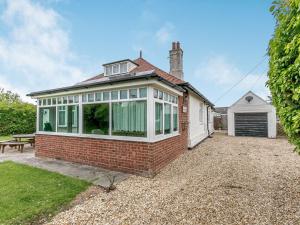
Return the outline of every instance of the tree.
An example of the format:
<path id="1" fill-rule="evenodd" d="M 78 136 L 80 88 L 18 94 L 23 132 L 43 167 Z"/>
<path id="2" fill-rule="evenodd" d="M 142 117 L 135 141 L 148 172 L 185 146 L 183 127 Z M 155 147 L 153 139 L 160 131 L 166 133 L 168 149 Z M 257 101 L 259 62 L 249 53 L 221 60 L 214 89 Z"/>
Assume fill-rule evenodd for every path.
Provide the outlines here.
<path id="1" fill-rule="evenodd" d="M 0 102 L 6 102 L 11 103 L 16 102 L 20 102 L 21 100 L 19 95 L 10 91 L 6 91 L 2 88 L 0 86 Z"/>
<path id="2" fill-rule="evenodd" d="M 269 79 L 267 83 L 270 89 L 272 96 L 272 101 L 276 108 L 279 117 L 285 131 L 290 141 L 296 145 L 296 149 L 300 154 L 300 0 L 279 0 L 273 2 L 270 9 L 276 20 L 276 24 L 274 34 L 269 43 L 268 53 L 270 58 L 269 61 L 269 71 L 268 73 Z"/>

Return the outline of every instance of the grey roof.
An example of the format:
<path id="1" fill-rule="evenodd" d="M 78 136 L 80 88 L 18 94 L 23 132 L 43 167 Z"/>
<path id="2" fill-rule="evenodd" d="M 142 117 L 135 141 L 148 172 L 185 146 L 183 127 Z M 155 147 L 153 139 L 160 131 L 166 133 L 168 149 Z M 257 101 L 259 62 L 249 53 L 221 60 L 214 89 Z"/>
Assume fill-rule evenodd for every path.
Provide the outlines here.
<path id="1" fill-rule="evenodd" d="M 129 59 L 125 59 L 121 60 L 115 61 L 112 62 L 103 64 L 103 66 L 104 66 L 117 63 L 128 61 L 136 65 L 139 65 L 137 63 Z"/>
<path id="2" fill-rule="evenodd" d="M 185 90 L 181 87 L 168 81 L 155 73 L 152 69 L 151 71 L 147 71 L 138 73 L 129 73 L 124 75 L 124 74 L 120 76 L 105 76 L 98 79 L 90 80 L 78 83 L 74 85 L 53 89 L 44 90 L 42 91 L 32 92 L 26 95 L 32 97 L 40 95 L 57 93 L 65 91 L 68 91 L 82 89 L 87 88 L 104 85 L 107 84 L 112 84 L 120 82 L 136 80 L 141 79 L 156 79 L 175 89 L 179 90 L 177 91 L 185 92 Z"/>
<path id="3" fill-rule="evenodd" d="M 227 114 L 228 107 L 216 107 L 215 110 L 217 113 L 223 114 Z"/>
<path id="4" fill-rule="evenodd" d="M 179 85 L 188 89 L 192 91 L 201 98 L 213 108 L 214 108 L 214 104 L 209 101 L 203 94 L 190 84 L 191 83 L 186 82 L 186 83 L 179 84 Z"/>

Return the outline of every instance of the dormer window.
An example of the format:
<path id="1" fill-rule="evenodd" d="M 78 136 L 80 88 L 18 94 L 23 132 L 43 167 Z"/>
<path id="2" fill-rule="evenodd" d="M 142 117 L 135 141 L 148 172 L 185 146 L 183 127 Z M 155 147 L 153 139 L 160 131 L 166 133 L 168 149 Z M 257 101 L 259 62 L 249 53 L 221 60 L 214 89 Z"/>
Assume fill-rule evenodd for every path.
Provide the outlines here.
<path id="1" fill-rule="evenodd" d="M 115 62 L 111 63 L 105 64 L 102 66 L 104 66 L 105 76 L 117 75 L 124 74 L 129 72 L 134 68 L 138 65 L 137 64 L 130 60 L 124 60 Z"/>

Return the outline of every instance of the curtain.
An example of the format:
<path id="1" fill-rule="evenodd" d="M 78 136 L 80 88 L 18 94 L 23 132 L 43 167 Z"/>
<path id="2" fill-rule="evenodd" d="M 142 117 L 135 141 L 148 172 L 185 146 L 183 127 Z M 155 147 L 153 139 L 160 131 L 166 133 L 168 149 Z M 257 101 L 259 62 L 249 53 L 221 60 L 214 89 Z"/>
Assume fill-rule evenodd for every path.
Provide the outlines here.
<path id="1" fill-rule="evenodd" d="M 129 102 L 122 102 L 112 103 L 112 130 L 113 134 L 118 135 L 140 136 L 146 134 L 147 122 L 147 108 L 146 101 L 131 101 Z"/>
<path id="2" fill-rule="evenodd" d="M 171 133 L 171 106 L 170 104 L 166 104 L 165 102 L 164 107 L 164 122 L 165 120 L 164 126 L 164 130 L 166 134 L 167 134 Z"/>

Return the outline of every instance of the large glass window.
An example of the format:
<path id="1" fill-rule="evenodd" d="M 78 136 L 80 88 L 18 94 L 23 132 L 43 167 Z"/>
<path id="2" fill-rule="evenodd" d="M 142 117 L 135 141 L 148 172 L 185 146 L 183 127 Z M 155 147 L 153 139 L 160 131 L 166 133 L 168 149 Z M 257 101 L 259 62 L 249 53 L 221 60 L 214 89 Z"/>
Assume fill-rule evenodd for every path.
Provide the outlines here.
<path id="1" fill-rule="evenodd" d="M 164 103 L 164 133 L 166 134 L 170 134 L 171 132 L 171 106 L 170 104 Z"/>
<path id="2" fill-rule="evenodd" d="M 39 131 L 55 132 L 56 130 L 56 107 L 47 107 L 43 108 L 39 108 Z"/>
<path id="3" fill-rule="evenodd" d="M 173 109 L 173 131 L 178 131 L 178 107 L 174 106 Z"/>
<path id="4" fill-rule="evenodd" d="M 70 105 L 68 106 L 59 106 L 58 109 L 58 126 L 57 130 L 58 132 L 69 133 L 78 133 L 79 129 L 78 119 L 79 115 L 79 106 L 77 105 Z"/>
<path id="5" fill-rule="evenodd" d="M 91 134 L 108 135 L 109 133 L 109 105 L 108 103 L 105 103 L 101 104 L 89 104 L 83 105 L 83 133 L 86 134 Z"/>
<path id="6" fill-rule="evenodd" d="M 147 105 L 146 101 L 131 101 L 129 102 L 122 102 L 112 103 L 112 135 L 125 136 L 135 136 L 142 137 L 146 136 L 147 132 Z"/>
<path id="7" fill-rule="evenodd" d="M 156 102 L 155 105 L 155 134 L 158 135 L 163 133 L 163 104 L 161 103 Z"/>

